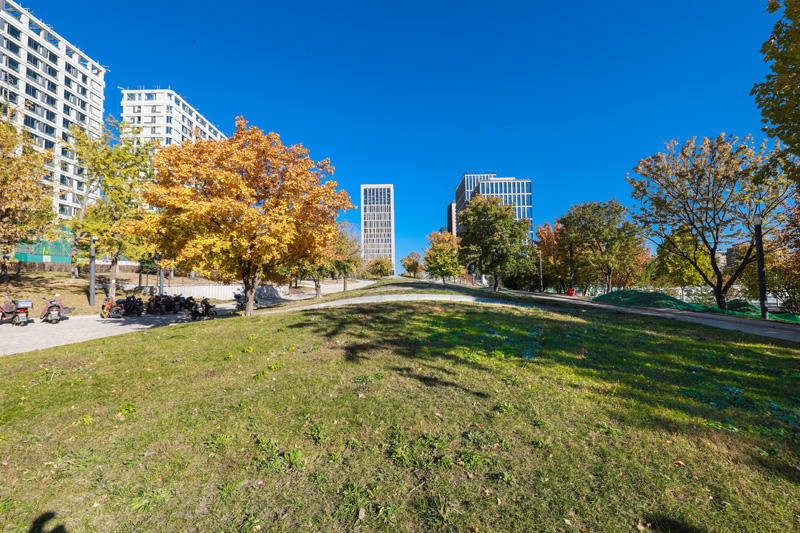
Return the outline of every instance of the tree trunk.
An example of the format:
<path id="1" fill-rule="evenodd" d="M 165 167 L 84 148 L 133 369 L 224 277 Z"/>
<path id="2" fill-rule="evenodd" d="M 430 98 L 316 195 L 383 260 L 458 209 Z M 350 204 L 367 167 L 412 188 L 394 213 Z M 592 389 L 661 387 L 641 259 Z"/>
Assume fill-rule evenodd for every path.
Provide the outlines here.
<path id="1" fill-rule="evenodd" d="M 607 276 L 607 280 L 606 284 L 607 286 L 607 293 L 610 293 L 612 288 L 612 281 L 613 269 L 609 269 Z"/>
<path id="2" fill-rule="evenodd" d="M 109 290 L 108 294 L 113 302 L 116 298 L 116 281 L 118 273 L 118 256 L 114 255 L 111 260 L 110 273 L 110 277 Z"/>
<path id="3" fill-rule="evenodd" d="M 8 282 L 8 264 L 6 260 L 7 255 L 3 254 L 2 264 L 0 264 L 0 283 L 4 284 Z"/>
<path id="4" fill-rule="evenodd" d="M 322 292 L 321 287 L 320 278 L 313 278 L 315 289 L 315 299 L 318 299 L 322 297 Z"/>
<path id="5" fill-rule="evenodd" d="M 347 285 L 347 276 L 346 273 L 343 277 L 343 292 L 345 292 L 348 290 Z"/>
<path id="6" fill-rule="evenodd" d="M 570 288 L 574 288 L 574 260 L 573 245 L 571 242 L 569 246 L 570 269 Z"/>
<path id="7" fill-rule="evenodd" d="M 256 290 L 260 283 L 260 276 L 261 274 L 260 269 L 256 269 L 255 274 L 244 275 L 243 278 L 245 305 L 244 316 L 251 316 L 253 315 Z"/>
<path id="8" fill-rule="evenodd" d="M 142 285 L 142 274 L 141 269 L 140 269 L 138 277 L 138 286 L 141 287 Z"/>
<path id="9" fill-rule="evenodd" d="M 726 295 L 720 288 L 716 287 L 714 289 L 714 293 L 718 308 L 723 310 L 727 310 L 727 304 Z"/>
<path id="10" fill-rule="evenodd" d="M 500 278 L 495 273 L 494 278 L 493 291 L 496 292 L 500 291 L 499 290 Z"/>

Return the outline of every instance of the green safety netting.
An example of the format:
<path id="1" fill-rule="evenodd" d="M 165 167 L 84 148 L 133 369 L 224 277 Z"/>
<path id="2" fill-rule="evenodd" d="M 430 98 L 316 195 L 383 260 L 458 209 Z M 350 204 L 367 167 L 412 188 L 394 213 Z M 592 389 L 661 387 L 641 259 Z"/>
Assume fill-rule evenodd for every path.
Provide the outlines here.
<path id="1" fill-rule="evenodd" d="M 595 301 L 614 305 L 625 306 L 667 308 L 700 312 L 709 312 L 737 316 L 760 318 L 761 314 L 759 308 L 743 300 L 733 300 L 728 303 L 728 310 L 721 310 L 715 306 L 703 306 L 682 301 L 663 293 L 632 290 L 625 290 L 608 293 L 594 298 Z M 796 323 L 800 323 L 800 316 L 790 313 L 770 313 L 770 319 Z"/>

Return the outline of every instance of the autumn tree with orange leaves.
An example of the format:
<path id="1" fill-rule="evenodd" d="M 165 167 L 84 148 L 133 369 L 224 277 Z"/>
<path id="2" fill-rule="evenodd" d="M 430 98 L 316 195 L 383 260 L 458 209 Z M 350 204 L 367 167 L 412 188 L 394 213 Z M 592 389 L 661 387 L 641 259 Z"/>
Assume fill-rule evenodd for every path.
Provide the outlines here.
<path id="1" fill-rule="evenodd" d="M 0 121 L 0 282 L 8 282 L 8 266 L 15 260 L 13 250 L 15 244 L 32 242 L 45 236 L 46 232 L 51 229 L 54 216 L 52 205 L 53 186 L 45 186 L 41 180 L 48 171 L 46 164 L 53 154 L 36 151 L 29 136 L 16 128 L 5 114 L 10 110 L 5 106 Z"/>
<path id="2" fill-rule="evenodd" d="M 147 240 L 163 253 L 166 265 L 201 272 L 223 281 L 243 280 L 246 316 L 252 314 L 256 290 L 262 281 L 280 282 L 285 280 L 285 272 L 293 267 L 292 262 L 301 262 L 305 265 L 321 265 L 333 256 L 337 231 L 336 218 L 340 211 L 353 207 L 347 192 L 337 189 L 337 182 L 325 179 L 334 173 L 328 159 L 315 163 L 301 145 L 285 146 L 275 132 L 266 134 L 238 116 L 234 136 L 220 141 L 200 140 L 166 148 L 159 152 L 155 162 L 156 180 L 147 187 L 142 199 L 160 210 L 127 225 L 126 230 Z"/>

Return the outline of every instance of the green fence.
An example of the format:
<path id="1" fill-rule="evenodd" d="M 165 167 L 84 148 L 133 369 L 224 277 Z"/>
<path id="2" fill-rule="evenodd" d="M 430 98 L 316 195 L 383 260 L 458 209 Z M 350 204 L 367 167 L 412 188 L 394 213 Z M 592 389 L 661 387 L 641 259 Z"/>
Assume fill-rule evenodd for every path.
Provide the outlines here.
<path id="1" fill-rule="evenodd" d="M 71 232 L 63 228 L 64 233 L 63 237 L 53 241 L 43 240 L 30 244 L 19 244 L 15 245 L 15 256 L 17 260 L 25 262 L 39 262 L 70 263 Z"/>

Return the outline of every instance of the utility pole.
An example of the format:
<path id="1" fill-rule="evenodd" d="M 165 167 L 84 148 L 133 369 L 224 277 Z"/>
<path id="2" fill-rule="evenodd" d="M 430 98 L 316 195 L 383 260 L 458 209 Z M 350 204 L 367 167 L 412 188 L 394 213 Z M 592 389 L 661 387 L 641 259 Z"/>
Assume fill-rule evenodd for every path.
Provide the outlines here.
<path id="1" fill-rule="evenodd" d="M 767 320 L 769 315 L 766 303 L 766 280 L 763 245 L 762 232 L 762 219 L 760 213 L 755 214 L 755 234 L 759 291 L 760 306 L 762 319 Z"/>
<path id="2" fill-rule="evenodd" d="M 543 293 L 543 276 L 542 259 L 542 255 L 541 250 L 540 251 L 537 247 L 537 250 L 539 254 L 539 267 L 540 289 L 540 293 Z"/>

